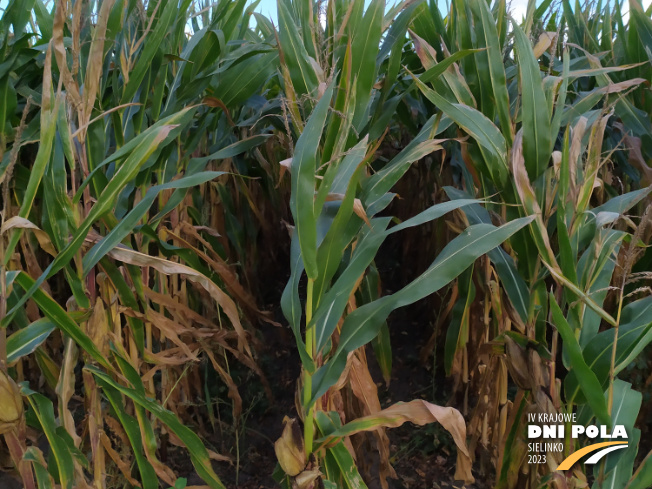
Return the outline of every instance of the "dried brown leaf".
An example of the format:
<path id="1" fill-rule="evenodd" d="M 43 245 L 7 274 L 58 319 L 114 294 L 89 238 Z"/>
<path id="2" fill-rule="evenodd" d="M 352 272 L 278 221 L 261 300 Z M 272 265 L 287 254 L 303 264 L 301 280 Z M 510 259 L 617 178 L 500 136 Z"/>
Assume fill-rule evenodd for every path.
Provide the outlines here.
<path id="1" fill-rule="evenodd" d="M 57 254 L 56 250 L 52 244 L 50 239 L 46 232 L 43 231 L 37 226 L 27 219 L 18 216 L 14 216 L 5 222 L 0 229 L 0 236 L 12 229 L 28 229 L 32 231 L 37 239 L 41 248 L 52 256 L 56 256 Z"/>
<path id="2" fill-rule="evenodd" d="M 543 32 L 540 36 L 536 44 L 533 49 L 535 58 L 539 58 L 544 52 L 548 50 L 557 36 L 557 32 Z"/>
<path id="3" fill-rule="evenodd" d="M 109 251 L 108 255 L 117 260 L 133 265 L 144 267 L 150 267 L 165 275 L 182 275 L 192 282 L 197 284 L 204 288 L 213 298 L 222 309 L 229 319 L 239 338 L 239 348 L 243 348 L 251 357 L 252 354 L 247 335 L 240 321 L 237 307 L 234 301 L 217 286 L 214 282 L 204 275 L 191 267 L 162 258 L 147 255 L 124 247 L 119 246 Z M 97 242 L 101 240 L 100 235 L 90 234 L 86 239 L 89 242 Z"/>
<path id="4" fill-rule="evenodd" d="M 67 57 L 64 41 L 64 26 L 67 13 L 66 12 L 67 0 L 59 0 L 57 3 L 53 25 L 53 35 L 52 40 L 58 67 L 62 78 L 66 93 L 74 108 L 79 107 L 82 103 L 79 91 L 79 87 L 73 76 L 71 71 L 68 66 Z"/>
<path id="5" fill-rule="evenodd" d="M 457 462 L 455 476 L 455 480 L 463 480 L 469 483 L 473 482 L 474 478 L 471 472 L 471 458 L 466 443 L 466 426 L 463 416 L 458 410 L 451 407 L 442 407 L 423 400 L 414 400 L 407 403 L 398 403 L 375 414 L 360 418 L 344 426 L 331 435 L 320 440 L 322 446 L 329 444 L 337 438 L 343 436 L 349 436 L 356 433 L 374 430 L 380 426 L 390 428 L 397 427 L 409 421 L 420 426 L 434 422 L 438 422 L 452 435 L 457 447 Z"/>
<path id="6" fill-rule="evenodd" d="M 97 93 L 102 75 L 104 51 L 104 44 L 109 16 L 115 0 L 104 0 L 100 5 L 98 14 L 93 31 L 93 36 L 89 53 L 88 58 L 84 83 L 82 113 L 82 118 L 79 122 L 79 126 L 85 126 L 90 120 Z M 82 130 L 82 140 L 86 130 Z"/>

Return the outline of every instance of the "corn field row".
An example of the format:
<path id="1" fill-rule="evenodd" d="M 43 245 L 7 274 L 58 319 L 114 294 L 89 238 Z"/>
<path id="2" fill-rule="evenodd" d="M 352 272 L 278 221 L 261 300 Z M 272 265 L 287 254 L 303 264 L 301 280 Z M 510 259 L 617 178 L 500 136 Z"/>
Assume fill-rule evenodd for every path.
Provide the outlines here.
<path id="1" fill-rule="evenodd" d="M 277 461 L 273 479 L 285 489 L 398 488 L 390 430 L 411 422 L 414 434 L 435 422 L 450 448 L 441 454 L 453 469 L 448 477 L 477 488 L 644 489 L 652 487 L 652 446 L 649 441 L 651 363 L 646 356 L 652 333 L 652 8 L 636 0 L 530 0 L 524 18 L 513 18 L 506 0 L 407 0 L 391 5 L 382 0 L 278 0 L 274 22 L 246 0 L 9 0 L 0 18 L 0 190 L 0 470 L 24 489 L 238 487 L 241 482 L 217 476 L 240 467 L 240 449 L 219 435 L 250 436 L 248 391 L 255 388 L 269 404 L 282 399 L 288 409 L 268 445 Z M 416 306 L 428 310 L 426 333 L 407 337 L 437 382 L 446 383 L 447 398 L 381 402 L 396 369 L 395 324 Z M 592 465 L 583 459 L 564 471 L 556 468 L 588 443 L 608 440 L 571 437 L 571 425 L 624 427 L 628 445 Z M 533 463 L 527 424 L 541 414 L 562 416 L 566 428 L 561 451 L 543 449 Z M 281 390 L 265 338 L 284 338 L 297 376 Z M 171 462 L 176 458 L 193 464 L 186 472 Z M 271 470 L 260 477 L 274 487 Z M 388 271 L 389 253 L 397 269 Z M 424 488 L 443 481 L 424 480 Z"/>

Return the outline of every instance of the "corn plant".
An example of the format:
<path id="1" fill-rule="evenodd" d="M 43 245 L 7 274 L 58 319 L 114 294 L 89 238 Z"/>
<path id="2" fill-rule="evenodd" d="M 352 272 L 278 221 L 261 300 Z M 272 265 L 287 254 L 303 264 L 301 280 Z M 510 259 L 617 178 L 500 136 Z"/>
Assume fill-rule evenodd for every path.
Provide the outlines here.
<path id="1" fill-rule="evenodd" d="M 572 412 L 577 405 L 582 423 L 588 424 L 593 417 L 607 425 L 626 419 L 632 442 L 628 454 L 613 455 L 597 469 L 595 487 L 642 487 L 648 484 L 645 467 L 632 479 L 638 436 L 631 422 L 640 407 L 640 395 L 615 377 L 648 343 L 649 318 L 643 312 L 649 302 L 644 288 L 632 289 L 628 284 L 642 278 L 630 272 L 644 250 L 638 247 L 649 233 L 647 211 L 636 225 L 625 214 L 648 197 L 650 187 L 623 193 L 614 187 L 618 178 L 627 178 L 636 189 L 646 174 L 642 160 L 637 160 L 642 175 L 611 167 L 620 149 L 608 133 L 625 133 L 629 153 L 635 151 L 637 138 L 649 135 L 650 121 L 635 106 L 641 99 L 634 95 L 645 79 L 626 75 L 650 69 L 622 56 L 612 45 L 625 42 L 621 16 L 616 15 L 621 29 L 616 36 L 608 26 L 587 22 L 587 11 L 563 2 L 559 24 L 541 21 L 549 3 L 536 9 L 531 1 L 524 25 L 500 23 L 505 14 L 505 4 L 499 1 L 492 7 L 483 2 L 453 2 L 442 41 L 434 40 L 422 22 L 415 22 L 412 38 L 425 72 L 414 79 L 424 97 L 474 140 L 463 149 L 459 180 L 466 192 L 450 187 L 445 190 L 453 200 L 492 195 L 513 206 L 502 208 L 485 205 L 508 222 L 521 215 L 536 216 L 527 231 L 510 240 L 512 255 L 495 250 L 489 254 L 486 268 L 471 272 L 458 286 L 459 294 L 446 339 L 446 369 L 460 378 L 465 389 L 479 389 L 480 401 L 473 410 L 470 423 L 471 447 L 483 446 L 491 451 L 496 469 L 496 487 L 557 487 L 562 476 L 552 472 L 572 447 L 568 442 L 565 453 L 547 453 L 548 465 L 538 469 L 526 464 L 527 443 L 524 432 L 527 412 Z M 427 81 L 428 70 L 442 61 L 442 52 L 459 53 L 472 49 L 481 50 L 464 58 L 447 79 Z M 472 335 L 470 331 L 477 286 L 484 292 L 484 333 Z M 600 29 L 612 59 L 631 64 L 601 66 L 595 43 L 584 45 Z M 493 220 L 488 210 L 477 204 L 463 208 L 463 221 L 473 224 Z M 555 377 L 558 357 L 558 334 L 563 342 L 562 366 L 569 371 L 562 391 Z M 503 347 L 488 356 L 481 345 L 491 338 Z M 650 26 L 636 2 L 632 3 L 637 25 Z M 514 399 L 508 399 L 508 377 L 520 388 Z M 429 20 L 443 29 L 442 20 L 431 7 Z M 579 466 L 574 481 L 581 487 L 586 478 Z M 559 41 L 565 36 L 564 20 L 568 28 L 568 43 Z M 605 304 L 610 293 L 618 296 Z M 612 22 L 606 14 L 599 21 Z M 600 332 L 601 321 L 609 329 Z M 619 341 L 622 330 L 628 339 Z M 632 47 L 639 41 L 630 37 Z"/>
<path id="2" fill-rule="evenodd" d="M 11 2 L 2 18 L 2 48 L 7 62 L 2 77 L 2 153 L 3 207 L 0 257 L 2 277 L 0 360 L 3 394 L 12 406 L 3 422 L 3 434 L 26 487 L 116 487 L 116 483 L 148 488 L 174 484 L 178 477 L 159 455 L 160 434 L 186 449 L 198 475 L 211 487 L 224 487 L 210 463 L 231 458 L 206 449 L 199 437 L 181 421 L 190 419 L 194 400 L 204 398 L 205 382 L 214 372 L 227 387 L 235 425 L 242 409 L 241 397 L 229 371 L 234 359 L 266 381 L 254 358 L 254 342 L 246 324 L 261 317 L 269 322 L 228 261 L 241 241 L 222 216 L 229 214 L 229 192 L 246 192 L 246 186 L 230 183 L 235 167 L 270 137 L 267 127 L 259 135 L 252 128 L 257 109 L 243 104 L 267 84 L 278 56 L 267 33 L 248 27 L 252 8 L 243 1 L 191 6 L 191 2 L 55 2 L 50 8 L 38 0 L 29 3 Z M 78 364 L 82 366 L 84 421 L 79 423 L 73 401 Z M 50 446 L 49 457 L 27 439 L 27 430 L 41 430 Z M 211 397 L 206 399 L 210 422 L 216 423 Z M 39 376 L 46 380 L 36 391 Z M 20 395 L 29 402 L 24 411 Z"/>
<path id="3" fill-rule="evenodd" d="M 511 19 L 506 0 L 405 1 L 390 6 L 383 0 L 277 1 L 278 26 L 245 0 L 69 1 L 10 1 L 0 17 L 0 186 L 3 195 L 0 234 L 0 435 L 25 488 L 183 487 L 187 482 L 165 456 L 176 445 L 209 487 L 224 487 L 218 463 L 239 462 L 239 446 L 220 454 L 197 435 L 224 430 L 220 404 L 228 403 L 231 431 L 241 433 L 243 402 L 236 370 L 255 376 L 270 399 L 274 393 L 258 360 L 260 327 L 280 326 L 259 306 L 287 244 L 290 261 L 289 279 L 280 301 L 301 361 L 296 420 L 286 416 L 275 450 L 279 463 L 274 477 L 286 487 L 364 487 L 376 478 L 383 488 L 393 476 L 387 427 L 440 422 L 457 446 L 456 479 L 493 481 L 496 488 L 646 488 L 652 484 L 650 456 L 638 457 L 641 432 L 633 425 L 644 404 L 626 370 L 652 341 L 649 273 L 652 263 L 651 148 L 652 10 L 635 0 L 609 2 L 529 1 L 524 19 Z M 392 377 L 391 313 L 433 294 L 441 310 L 421 358 L 437 353 L 433 368 L 452 377 L 450 408 L 419 399 L 383 408 L 367 359 L 370 343 L 386 384 Z M 546 465 L 527 465 L 527 416 L 538 413 L 576 413 L 581 424 L 625 425 L 630 445 L 593 466 L 577 464 L 565 475 L 554 469 L 580 445 L 567 438 L 562 453 L 548 452 Z M 383 245 L 398 237 L 429 266 L 404 272 L 408 284 L 383 296 L 385 273 L 376 263 Z M 435 177 L 419 184 L 431 198 L 424 203 L 409 193 L 414 166 Z M 438 232 L 416 251 L 404 237 L 437 221 Z M 412 204 L 399 214 L 398 196 Z"/>
<path id="4" fill-rule="evenodd" d="M 301 398 L 304 436 L 297 436 L 295 422 L 286 419 L 286 428 L 276 447 L 281 467 L 297 487 L 312 487 L 323 473 L 324 484 L 333 487 L 360 487 L 361 482 L 341 439 L 361 431 L 376 430 L 377 446 L 382 457 L 381 482 L 386 488 L 386 476 L 394 474 L 387 460 L 387 439 L 379 428 L 397 426 L 408 420 L 420 424 L 437 420 L 452 434 L 458 448 L 457 478 L 472 481 L 463 420 L 458 411 L 418 400 L 380 410 L 380 402 L 366 400 L 361 378 L 370 378 L 365 372 L 364 346 L 378 336 L 390 312 L 440 290 L 470 265 L 475 259 L 493 249 L 532 220 L 527 216 L 497 228 L 487 223 L 472 226 L 448 244 L 429 268 L 397 293 L 357 306 L 354 295 L 383 241 L 393 233 L 428 222 L 462 206 L 477 202 L 471 199 L 438 204 L 391 228 L 391 218 L 376 216 L 393 200 L 390 190 L 413 161 L 441 148 L 442 140 L 435 139 L 441 119 L 433 116 L 410 144 L 378 172 L 370 176 L 366 166 L 374 160 L 374 137 L 382 133 L 383 109 L 368 106 L 371 100 L 382 102 L 383 95 L 373 89 L 378 81 L 374 65 L 381 66 L 389 54 L 388 71 L 402 51 L 407 23 L 415 8 L 403 10 L 387 33 L 385 42 L 398 44 L 369 48 L 370 39 L 375 47 L 383 33 L 383 1 L 372 2 L 363 13 L 362 2 L 328 3 L 326 33 L 349 32 L 350 39 L 340 39 L 341 45 L 327 43 L 326 51 L 304 46 L 315 39 L 330 38 L 318 32 L 307 39 L 300 35 L 307 21 L 311 33 L 319 27 L 315 13 L 300 17 L 300 3 L 278 2 L 285 93 L 308 91 L 308 107 L 314 107 L 308 117 L 302 117 L 295 97 L 290 100 L 291 128 L 300 133 L 290 163 L 292 190 L 290 205 L 293 214 L 291 277 L 283 296 L 283 310 L 294 332 L 303 365 Z M 344 424 L 348 414 L 341 408 L 347 382 L 354 396 L 364 403 L 364 416 Z M 333 57 L 323 62 L 321 75 L 309 53 L 325 52 Z M 300 296 L 299 285 L 304 271 L 307 279 L 304 305 Z M 381 79 L 386 88 L 396 75 L 387 71 Z M 445 68 L 437 67 L 427 75 L 435 80 Z M 344 27 L 339 22 L 347 10 L 353 12 Z M 304 67 L 292 76 L 292 66 Z M 341 65 L 340 73 L 332 71 Z"/>

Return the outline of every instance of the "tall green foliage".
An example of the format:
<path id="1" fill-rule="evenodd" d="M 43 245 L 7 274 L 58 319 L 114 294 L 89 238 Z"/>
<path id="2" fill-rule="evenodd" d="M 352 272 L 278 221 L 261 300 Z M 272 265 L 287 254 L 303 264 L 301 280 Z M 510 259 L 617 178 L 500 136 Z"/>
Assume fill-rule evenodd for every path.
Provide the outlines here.
<path id="1" fill-rule="evenodd" d="M 457 446 L 457 478 L 473 481 L 472 464 L 484 452 L 495 471 L 495 487 L 582 487 L 590 468 L 578 464 L 567 479 L 550 470 L 576 447 L 571 441 L 543 467 L 525 464 L 527 412 L 576 412 L 581 423 L 624 424 L 631 446 L 604 459 L 592 473 L 594 489 L 650 486 L 649 455 L 635 469 L 640 433 L 633 425 L 643 402 L 624 372 L 651 341 L 649 274 L 652 264 L 651 149 L 652 11 L 637 0 L 623 2 L 529 2 L 524 20 L 510 18 L 505 1 L 414 1 L 390 5 L 382 0 L 277 1 L 277 26 L 246 1 L 10 1 L 0 20 L 0 183 L 3 191 L 0 248 L 0 381 L 8 406 L 0 430 L 24 487 L 108 487 L 107 472 L 134 487 L 174 486 L 178 476 L 160 458 L 161 432 L 183 446 L 197 473 L 210 487 L 225 487 L 210 461 L 228 458 L 209 450 L 191 428 L 186 399 L 203 399 L 205 420 L 215 425 L 212 379 L 218 378 L 228 392 L 234 429 L 238 430 L 243 401 L 230 369 L 235 360 L 270 389 L 256 357 L 256 324 L 274 321 L 257 307 L 257 279 L 287 239 L 291 270 L 279 304 L 293 335 L 302 365 L 297 408 L 303 424 L 289 418 L 275 447 L 279 462 L 277 480 L 289 487 L 364 487 L 363 448 L 351 444 L 352 435 L 366 433 L 378 451 L 380 484 L 394 476 L 386 427 L 440 422 Z M 391 313 L 433 294 L 451 298 L 440 324 L 447 323 L 441 365 L 465 400 L 463 411 L 418 400 L 382 408 L 367 362 L 366 347 L 370 342 L 386 382 L 392 375 Z M 442 221 L 431 265 L 385 296 L 377 263 L 384 242 Z M 426 202 L 398 193 L 416 164 L 438 176 Z M 393 217 L 398 197 L 415 202 L 419 210 L 402 221 Z M 29 440 L 28 430 L 39 430 L 51 446 L 46 454 Z M 73 400 L 82 399 L 87 418 L 77 423 Z M 116 452 L 110 433 L 129 443 L 128 449 Z M 290 238 L 276 229 L 282 220 L 289 222 Z"/>

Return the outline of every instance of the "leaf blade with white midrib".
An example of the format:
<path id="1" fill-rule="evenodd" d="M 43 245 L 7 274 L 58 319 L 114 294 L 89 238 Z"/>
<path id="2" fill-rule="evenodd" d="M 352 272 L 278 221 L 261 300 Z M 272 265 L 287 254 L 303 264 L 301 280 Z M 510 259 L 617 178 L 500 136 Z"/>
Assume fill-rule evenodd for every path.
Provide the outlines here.
<path id="1" fill-rule="evenodd" d="M 595 374 L 586 363 L 582 354 L 582 351 L 574 335 L 572 330 L 555 299 L 551 291 L 549 303 L 553 321 L 564 343 L 564 351 L 568 353 L 569 360 L 571 364 L 571 368 L 574 369 L 579 380 L 579 384 L 591 407 L 597 419 L 603 424 L 611 426 L 611 417 L 604 397 L 602 388 Z"/>
<path id="2" fill-rule="evenodd" d="M 515 44 L 518 61 L 522 99 L 521 115 L 523 131 L 523 149 L 527 170 L 531 181 L 536 180 L 543 172 L 547 168 L 552 148 L 552 139 L 550 131 L 550 119 L 538 64 L 536 60 L 529 40 L 519 26 L 513 21 L 513 26 L 515 37 Z"/>
<path id="3" fill-rule="evenodd" d="M 50 334 L 57 326 L 47 318 L 42 318 L 32 323 L 25 328 L 18 330 L 7 338 L 7 363 L 11 364 L 22 357 L 31 353 L 48 338 Z"/>
<path id="4" fill-rule="evenodd" d="M 318 271 L 316 255 L 317 251 L 317 236 L 315 206 L 315 193 L 317 154 L 323 130 L 329 110 L 334 85 L 331 83 L 317 105 L 310 117 L 296 145 L 291 167 L 292 181 L 292 191 L 290 201 L 290 207 L 294 218 L 295 228 L 299 241 L 303 261 L 306 273 L 310 279 L 314 280 L 317 276 Z"/>

